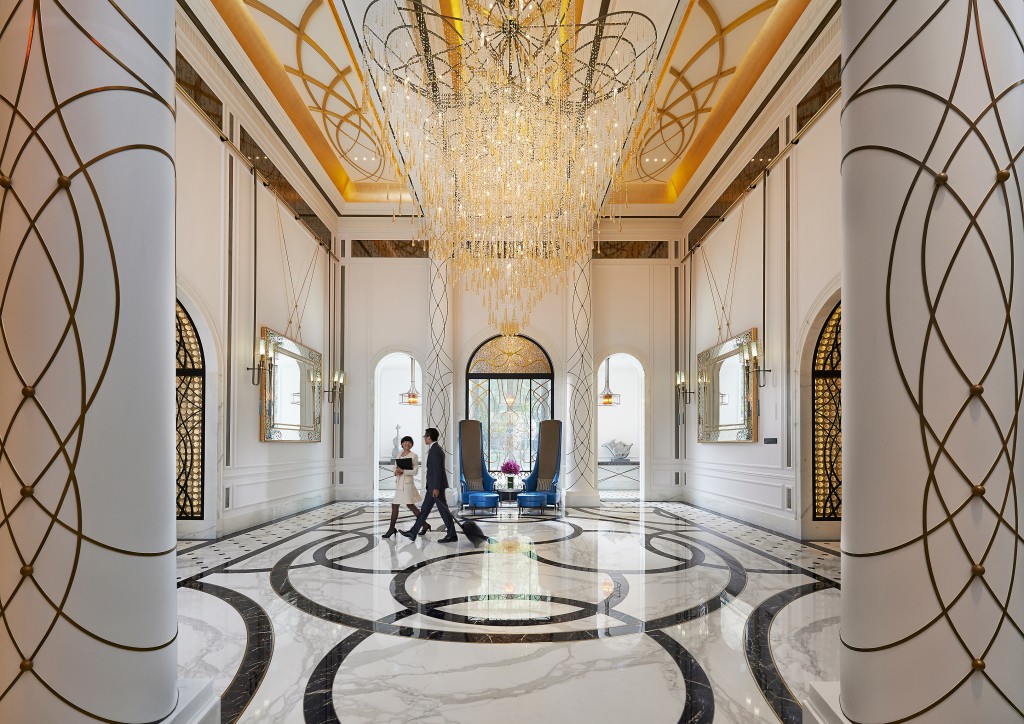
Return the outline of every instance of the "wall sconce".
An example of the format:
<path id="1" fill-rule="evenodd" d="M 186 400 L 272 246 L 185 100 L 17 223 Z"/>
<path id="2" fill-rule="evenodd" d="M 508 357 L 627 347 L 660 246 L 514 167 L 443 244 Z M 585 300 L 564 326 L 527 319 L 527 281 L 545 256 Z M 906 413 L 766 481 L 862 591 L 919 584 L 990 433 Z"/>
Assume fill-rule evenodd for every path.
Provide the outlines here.
<path id="1" fill-rule="evenodd" d="M 757 341 L 751 344 L 750 354 L 756 378 L 756 383 L 759 388 L 764 388 L 767 383 L 767 374 L 773 371 L 770 369 L 761 369 L 760 362 L 763 356 L 758 354 L 764 350 L 759 350 Z"/>
<path id="2" fill-rule="evenodd" d="M 400 393 L 399 400 L 400 405 L 416 406 L 420 404 L 420 394 L 415 385 L 415 360 L 410 355 L 410 387 L 408 391 L 404 393 Z"/>
<path id="3" fill-rule="evenodd" d="M 693 401 L 694 392 L 688 390 L 686 381 L 685 372 L 681 371 L 677 371 L 675 384 L 677 396 L 681 398 L 684 405 L 689 404 Z"/>
<path id="4" fill-rule="evenodd" d="M 345 375 L 344 371 L 339 369 L 334 371 L 332 375 L 330 384 L 325 390 L 329 404 L 334 404 L 340 397 L 345 381 Z"/>
<path id="5" fill-rule="evenodd" d="M 251 373 L 251 377 L 250 381 L 253 386 L 259 386 L 263 377 L 263 373 L 267 366 L 273 364 L 273 359 L 272 352 L 268 355 L 265 337 L 260 337 L 257 347 L 254 351 L 253 366 L 245 368 Z"/>

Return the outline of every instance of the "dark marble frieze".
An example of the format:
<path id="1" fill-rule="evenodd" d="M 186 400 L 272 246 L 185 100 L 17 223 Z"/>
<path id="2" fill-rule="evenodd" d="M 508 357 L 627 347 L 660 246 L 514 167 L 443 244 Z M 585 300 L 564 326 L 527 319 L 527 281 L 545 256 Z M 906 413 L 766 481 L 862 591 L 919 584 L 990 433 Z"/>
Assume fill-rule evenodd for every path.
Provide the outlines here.
<path id="1" fill-rule="evenodd" d="M 429 257 L 427 243 L 414 240 L 352 240 L 352 258 L 377 258 L 424 259 Z"/>

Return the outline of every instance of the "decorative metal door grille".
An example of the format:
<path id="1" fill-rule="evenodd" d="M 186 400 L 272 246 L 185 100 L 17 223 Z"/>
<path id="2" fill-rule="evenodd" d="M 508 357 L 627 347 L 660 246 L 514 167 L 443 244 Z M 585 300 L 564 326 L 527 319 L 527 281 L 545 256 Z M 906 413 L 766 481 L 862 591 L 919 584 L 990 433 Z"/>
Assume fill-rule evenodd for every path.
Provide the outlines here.
<path id="1" fill-rule="evenodd" d="M 203 466 L 204 450 L 205 368 L 202 347 L 192 320 L 179 302 L 176 306 L 176 474 L 176 508 L 178 520 L 201 520 L 204 516 L 204 483 Z"/>
<path id="2" fill-rule="evenodd" d="M 831 312 L 822 329 L 815 348 L 812 376 L 813 458 L 813 519 L 823 521 L 841 521 L 842 482 L 841 379 L 841 302 Z"/>

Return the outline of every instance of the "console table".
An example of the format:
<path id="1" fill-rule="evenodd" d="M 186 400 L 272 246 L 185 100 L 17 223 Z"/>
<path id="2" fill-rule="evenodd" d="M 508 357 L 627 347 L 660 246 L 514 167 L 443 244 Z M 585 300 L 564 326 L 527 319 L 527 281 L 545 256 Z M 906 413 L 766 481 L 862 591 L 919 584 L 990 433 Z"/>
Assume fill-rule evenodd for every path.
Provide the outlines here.
<path id="1" fill-rule="evenodd" d="M 608 490 L 638 490 L 640 485 L 640 465 L 639 460 L 599 460 L 597 464 L 598 470 L 598 483 L 601 489 Z"/>

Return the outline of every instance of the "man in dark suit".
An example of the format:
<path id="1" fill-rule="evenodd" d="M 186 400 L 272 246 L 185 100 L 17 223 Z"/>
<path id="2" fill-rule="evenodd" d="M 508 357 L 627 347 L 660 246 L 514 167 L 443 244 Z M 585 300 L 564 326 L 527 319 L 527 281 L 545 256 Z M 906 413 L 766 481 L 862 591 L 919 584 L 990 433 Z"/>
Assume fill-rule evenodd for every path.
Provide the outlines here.
<path id="1" fill-rule="evenodd" d="M 439 542 L 448 543 L 457 541 L 455 530 L 455 524 L 446 500 L 446 491 L 449 486 L 445 466 L 445 452 L 436 442 L 439 436 L 438 430 L 434 428 L 426 428 L 423 438 L 428 447 L 426 454 L 426 478 L 425 486 L 426 494 L 419 514 L 411 529 L 400 533 L 411 540 L 415 540 L 435 503 L 438 505 L 439 511 L 447 531 L 446 536 Z"/>

